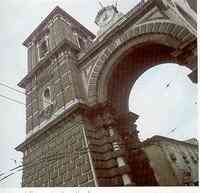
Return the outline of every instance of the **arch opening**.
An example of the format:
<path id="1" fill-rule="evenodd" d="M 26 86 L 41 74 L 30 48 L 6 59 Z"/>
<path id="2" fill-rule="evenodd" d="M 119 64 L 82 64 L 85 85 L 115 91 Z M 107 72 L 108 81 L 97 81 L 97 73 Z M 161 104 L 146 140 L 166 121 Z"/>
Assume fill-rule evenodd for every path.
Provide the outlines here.
<path id="1" fill-rule="evenodd" d="M 152 68 L 155 68 L 160 65 L 164 65 L 167 63 L 171 63 L 171 65 L 181 69 L 189 74 L 190 72 L 189 67 L 187 70 L 185 66 L 189 66 L 189 63 L 183 63 L 183 60 L 175 58 L 172 53 L 176 51 L 175 47 L 171 47 L 166 45 L 160 44 L 157 42 L 146 42 L 129 48 L 124 52 L 120 56 L 115 62 L 114 64 L 110 65 L 110 68 L 107 68 L 107 72 L 106 77 L 104 74 L 104 82 L 101 78 L 99 85 L 105 94 L 106 98 L 106 102 L 110 104 L 119 114 L 126 114 L 130 112 L 129 105 L 129 97 L 132 89 L 136 82 L 139 78 L 141 76 L 147 71 Z M 139 112 L 132 111 L 134 112 L 140 116 Z M 149 131 L 154 128 L 149 126 Z M 140 127 L 138 130 L 141 131 L 144 129 Z M 153 88 L 149 94 L 154 92 Z M 140 123 L 141 118 L 140 120 L 136 123 Z M 150 135 L 145 136 L 150 138 Z M 160 134 L 165 135 L 162 133 L 155 133 Z M 103 85 L 103 90 L 101 86 L 101 85 Z M 174 99 L 176 96 L 174 93 Z M 142 97 L 140 101 L 143 101 Z M 168 129 L 174 129 L 169 127 Z M 188 81 L 190 81 L 188 77 Z M 143 133 L 142 136 L 143 139 Z"/>
<path id="2" fill-rule="evenodd" d="M 129 97 L 133 86 L 141 75 L 150 68 L 167 63 L 175 63 L 192 68 L 191 62 L 194 57 L 194 53 L 188 51 L 185 57 L 179 49 L 182 42 L 181 40 L 166 33 L 150 33 L 137 35 L 137 37 L 133 37 L 133 33 L 129 33 L 128 40 L 121 38 L 111 44 L 101 52 L 97 61 L 93 67 L 88 82 L 88 104 L 93 107 L 90 116 L 94 128 L 108 129 L 114 129 L 119 137 L 120 145 L 121 141 L 125 152 L 124 157 L 130 165 L 132 180 L 138 185 L 142 185 L 146 184 L 152 185 L 156 185 L 157 181 L 142 149 L 140 148 L 142 143 L 138 136 L 138 129 L 136 123 L 138 116 L 130 112 L 129 105 Z M 145 179 L 138 169 L 138 165 L 145 169 L 146 176 Z M 140 132 L 144 128 L 139 128 Z M 148 129 L 153 129 L 149 127 Z"/>
<path id="3" fill-rule="evenodd" d="M 138 78 L 148 69 L 152 67 L 162 63 L 166 63 L 175 62 L 175 59 L 170 55 L 175 49 L 164 45 L 156 43 L 145 43 L 147 44 L 140 45 L 136 47 L 133 47 L 129 49 L 112 69 L 112 73 L 110 75 L 107 86 L 107 101 L 120 113 L 125 113 L 129 112 L 128 101 L 129 96 L 131 89 Z"/>
<path id="4" fill-rule="evenodd" d="M 129 108 L 131 112 L 136 113 L 139 117 L 136 123 L 137 125 L 137 130 L 139 130 L 139 136 L 142 141 L 155 135 L 159 135 L 168 137 L 173 138 L 185 140 L 190 138 L 194 138 L 197 134 L 197 86 L 188 78 L 188 74 L 192 71 L 186 67 L 181 66 L 177 64 L 171 63 L 165 63 L 151 68 L 144 72 L 136 81 L 131 90 L 129 97 Z"/>

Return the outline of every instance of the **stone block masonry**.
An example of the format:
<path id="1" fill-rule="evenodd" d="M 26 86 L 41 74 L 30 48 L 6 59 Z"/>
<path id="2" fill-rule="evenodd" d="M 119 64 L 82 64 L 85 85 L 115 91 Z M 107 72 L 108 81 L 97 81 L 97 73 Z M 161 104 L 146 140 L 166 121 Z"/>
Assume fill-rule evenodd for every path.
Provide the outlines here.
<path id="1" fill-rule="evenodd" d="M 86 142 L 84 136 L 84 124 L 80 116 L 76 116 L 76 118 L 71 117 L 66 119 L 60 123 L 54 126 L 38 137 L 38 138 L 27 145 L 24 151 L 24 159 L 23 157 L 24 169 L 22 183 L 22 187 L 50 187 L 85 186 L 94 186 L 94 179 L 89 158 L 89 154 L 86 147 Z"/>
<path id="2" fill-rule="evenodd" d="M 151 0 L 139 5 L 128 12 L 124 17 L 101 36 L 97 37 L 88 30 L 58 6 L 51 12 L 23 43 L 28 48 L 28 73 L 18 85 L 26 90 L 26 140 L 15 149 L 24 153 L 23 164 L 23 174 L 22 187 L 28 187 L 109 186 L 159 185 L 150 163 L 141 147 L 135 122 L 139 116 L 129 112 L 128 99 L 131 87 L 144 71 L 160 63 L 171 62 L 187 66 L 194 70 L 197 63 L 196 40 L 196 34 L 190 29 L 180 19 L 169 14 L 169 7 L 156 0 Z"/>

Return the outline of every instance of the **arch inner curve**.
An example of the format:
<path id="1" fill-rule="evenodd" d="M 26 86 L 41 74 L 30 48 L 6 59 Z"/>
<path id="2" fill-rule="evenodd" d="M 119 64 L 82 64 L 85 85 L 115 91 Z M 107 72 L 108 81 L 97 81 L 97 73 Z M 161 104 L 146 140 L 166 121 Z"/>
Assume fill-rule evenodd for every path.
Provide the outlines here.
<path id="1" fill-rule="evenodd" d="M 154 66 L 162 63 L 166 63 L 175 62 L 174 58 L 172 58 L 171 54 L 175 49 L 164 45 L 156 43 L 147 43 L 142 45 L 135 47 L 130 48 L 122 57 L 116 66 L 112 71 L 111 75 L 108 79 L 107 91 L 107 100 L 118 112 L 124 113 L 129 111 L 128 102 L 129 95 L 132 87 L 135 82 L 143 72 L 150 68 Z"/>

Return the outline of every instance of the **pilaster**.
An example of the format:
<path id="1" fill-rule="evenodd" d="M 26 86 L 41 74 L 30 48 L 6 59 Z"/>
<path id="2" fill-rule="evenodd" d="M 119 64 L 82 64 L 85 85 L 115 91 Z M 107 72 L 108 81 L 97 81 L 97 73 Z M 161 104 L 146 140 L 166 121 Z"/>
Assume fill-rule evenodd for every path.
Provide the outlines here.
<path id="1" fill-rule="evenodd" d="M 135 185 L 134 180 L 133 182 L 131 167 L 130 168 L 129 152 L 132 145 L 139 143 L 139 140 L 137 135 L 136 126 L 134 123 L 138 116 L 131 113 L 121 115 L 115 111 L 116 110 L 107 104 L 99 104 L 85 111 L 85 117 L 87 120 L 88 126 L 86 126 L 86 134 L 88 143 L 88 147 L 93 161 L 97 180 L 99 186 L 126 186 Z"/>

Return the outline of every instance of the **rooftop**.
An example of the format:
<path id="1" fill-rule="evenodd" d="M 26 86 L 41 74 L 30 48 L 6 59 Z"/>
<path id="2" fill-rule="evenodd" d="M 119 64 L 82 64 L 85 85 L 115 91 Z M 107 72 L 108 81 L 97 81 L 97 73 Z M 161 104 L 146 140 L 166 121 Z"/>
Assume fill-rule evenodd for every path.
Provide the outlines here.
<path id="1" fill-rule="evenodd" d="M 156 135 L 152 137 L 147 139 L 142 143 L 145 145 L 146 145 L 158 142 L 166 141 L 174 143 L 193 145 L 198 146 L 198 140 L 194 138 L 187 140 L 184 141 L 178 140 L 171 138 L 166 137 L 157 135 Z"/>
<path id="2" fill-rule="evenodd" d="M 96 36 L 90 31 L 81 24 L 70 15 L 58 6 L 56 6 L 50 14 L 40 23 L 37 27 L 28 37 L 23 43 L 24 46 L 28 47 L 28 44 L 32 41 L 33 37 L 42 31 L 43 29 L 54 16 L 59 15 L 63 16 L 64 19 L 68 19 L 70 21 L 74 24 L 75 24 L 75 26 L 88 35 L 92 37 L 90 38 L 94 39 Z"/>

